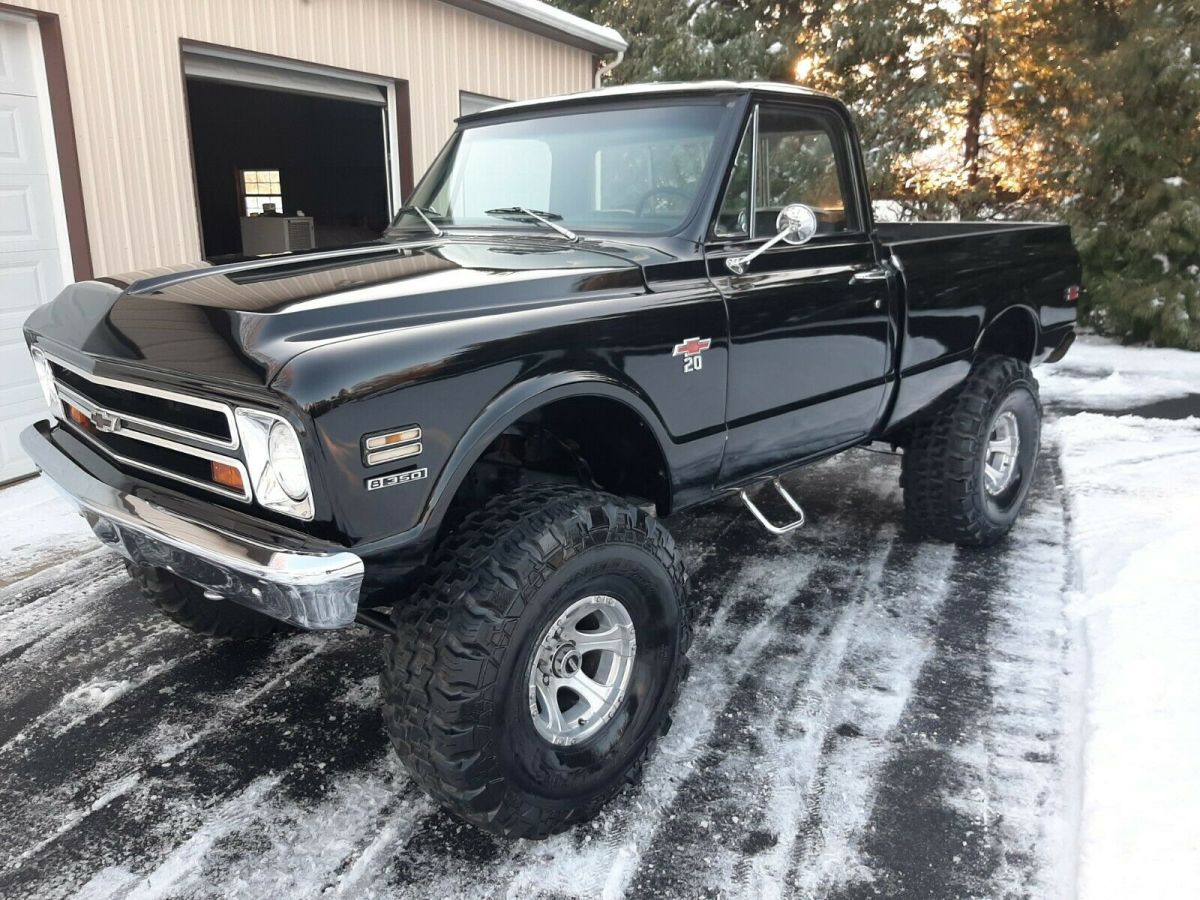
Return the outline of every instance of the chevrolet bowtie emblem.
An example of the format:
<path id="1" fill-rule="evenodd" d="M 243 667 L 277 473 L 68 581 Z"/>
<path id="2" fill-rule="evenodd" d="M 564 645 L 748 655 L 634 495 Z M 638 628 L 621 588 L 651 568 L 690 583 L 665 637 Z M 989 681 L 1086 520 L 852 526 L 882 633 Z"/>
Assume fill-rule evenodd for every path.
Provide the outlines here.
<path id="1" fill-rule="evenodd" d="M 121 425 L 120 420 L 117 416 L 101 410 L 97 410 L 92 413 L 91 420 L 92 424 L 98 432 L 111 433 L 120 430 Z"/>
<path id="2" fill-rule="evenodd" d="M 672 357 L 683 356 L 683 372 L 688 373 L 701 371 L 703 364 L 702 352 L 711 348 L 711 338 L 690 337 L 673 347 Z"/>

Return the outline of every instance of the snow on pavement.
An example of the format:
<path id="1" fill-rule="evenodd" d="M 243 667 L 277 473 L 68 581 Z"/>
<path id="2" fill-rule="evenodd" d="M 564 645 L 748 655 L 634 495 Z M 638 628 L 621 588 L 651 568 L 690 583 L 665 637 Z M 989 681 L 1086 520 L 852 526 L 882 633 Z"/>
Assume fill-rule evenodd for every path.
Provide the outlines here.
<path id="1" fill-rule="evenodd" d="M 1040 367 L 1037 372 L 1043 400 L 1053 406 L 1102 411 L 1120 410 L 1192 396 L 1200 396 L 1200 354 L 1183 350 L 1124 347 L 1108 339 L 1083 334 L 1076 341 L 1064 359 L 1057 364 Z"/>
<path id="2" fill-rule="evenodd" d="M 413 786 L 388 749 L 375 702 L 380 639 L 362 630 L 295 636 L 252 645 L 198 639 L 160 618 L 39 479 L 0 493 L 0 897 L 687 897 L 1070 896 L 1077 870 L 1088 897 L 1176 894 L 1174 877 L 1197 870 L 1194 782 L 1176 781 L 1175 795 L 1158 798 L 1145 759 L 1168 772 L 1197 733 L 1182 714 L 1197 658 L 1180 544 L 1196 546 L 1194 490 L 1170 486 L 1196 446 L 1195 423 L 1078 415 L 1048 425 L 1045 452 L 1025 515 L 1008 542 L 975 553 L 912 538 L 902 529 L 897 458 L 857 450 L 788 478 L 809 512 L 810 526 L 783 539 L 769 537 L 731 500 L 670 521 L 692 564 L 698 618 L 692 675 L 641 786 L 618 797 L 597 820 L 543 842 L 503 840 L 475 832 L 436 808 Z M 1089 402 L 1106 411 L 1189 395 L 1187 359 L 1166 366 L 1156 354 L 1085 342 L 1087 357 L 1072 375 L 1039 371 L 1053 409 Z M 1084 693 L 1081 633 L 1092 649 L 1093 685 Z M 1089 742 L 1081 748 L 1079 696 L 1088 697 Z"/>
<path id="3" fill-rule="evenodd" d="M 1054 423 L 1050 433 L 1059 444 L 1071 518 L 1070 533 L 1077 577 L 1069 611 L 1083 621 L 1091 670 L 1087 693 L 1079 896 L 1088 898 L 1175 897 L 1194 895 L 1200 870 L 1200 778 L 1194 760 L 1200 742 L 1200 707 L 1195 700 L 1200 678 L 1200 470 L 1200 418 L 1172 421 L 1081 414 Z"/>

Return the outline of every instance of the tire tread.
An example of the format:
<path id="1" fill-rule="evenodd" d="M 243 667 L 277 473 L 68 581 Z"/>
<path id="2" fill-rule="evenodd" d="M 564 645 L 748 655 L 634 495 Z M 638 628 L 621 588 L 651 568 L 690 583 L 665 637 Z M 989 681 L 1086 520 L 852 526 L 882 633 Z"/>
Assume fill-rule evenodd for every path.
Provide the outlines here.
<path id="1" fill-rule="evenodd" d="M 638 543 L 666 567 L 682 601 L 679 649 L 667 690 L 667 709 L 674 705 L 684 673 L 691 633 L 686 604 L 686 570 L 670 533 L 652 516 L 617 497 L 573 486 L 540 485 L 494 499 L 467 517 L 436 552 L 415 595 L 393 607 L 396 638 L 390 639 L 381 680 L 384 720 L 395 750 L 418 785 L 465 821 L 503 835 L 542 838 L 590 818 L 626 784 L 636 780 L 656 744 L 652 738 L 629 765 L 625 781 L 575 807 L 538 803 L 506 782 L 489 747 L 495 736 L 489 715 L 500 686 L 496 662 L 530 596 L 559 565 L 580 552 L 608 542 Z"/>
<path id="2" fill-rule="evenodd" d="M 965 546 L 987 546 L 999 540 L 1009 531 L 1009 526 L 998 526 L 987 517 L 978 483 L 981 473 L 977 464 L 988 436 L 984 432 L 996 405 L 1003 396 L 1020 386 L 1026 388 L 1032 396 L 1040 418 L 1041 409 L 1037 383 L 1028 364 L 1013 357 L 985 355 L 975 364 L 955 398 L 935 416 L 915 427 L 902 458 L 901 480 L 904 496 L 906 525 L 919 533 Z"/>

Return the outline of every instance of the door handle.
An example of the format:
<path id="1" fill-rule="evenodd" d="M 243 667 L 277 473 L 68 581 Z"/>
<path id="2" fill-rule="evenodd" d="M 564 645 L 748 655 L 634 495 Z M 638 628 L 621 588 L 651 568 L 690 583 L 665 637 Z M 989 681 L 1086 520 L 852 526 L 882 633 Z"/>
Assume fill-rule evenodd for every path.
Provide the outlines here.
<path id="1" fill-rule="evenodd" d="M 860 271 L 853 274 L 848 282 L 852 285 L 886 280 L 888 276 L 887 270 L 881 266 L 876 268 Z"/>

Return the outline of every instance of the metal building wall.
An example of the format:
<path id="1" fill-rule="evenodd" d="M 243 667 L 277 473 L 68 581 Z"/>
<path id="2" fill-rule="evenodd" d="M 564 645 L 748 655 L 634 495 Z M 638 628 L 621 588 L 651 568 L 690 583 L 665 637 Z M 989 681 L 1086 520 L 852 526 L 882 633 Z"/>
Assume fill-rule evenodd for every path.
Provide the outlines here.
<path id="1" fill-rule="evenodd" d="M 188 135 L 180 40 L 197 41 L 409 81 L 414 169 L 418 177 L 442 145 L 457 116 L 460 90 L 514 100 L 588 89 L 594 67 L 591 53 L 434 0 L 7 0 L 10 5 L 57 14 L 60 19 L 93 265 L 97 275 L 199 258 L 200 244 Z"/>

